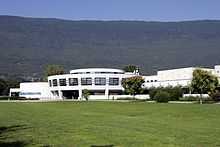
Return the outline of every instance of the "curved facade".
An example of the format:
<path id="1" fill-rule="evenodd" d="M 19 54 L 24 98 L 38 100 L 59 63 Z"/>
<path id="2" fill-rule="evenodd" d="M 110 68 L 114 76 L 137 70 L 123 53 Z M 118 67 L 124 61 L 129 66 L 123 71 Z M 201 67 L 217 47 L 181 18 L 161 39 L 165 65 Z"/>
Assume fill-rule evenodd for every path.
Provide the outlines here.
<path id="1" fill-rule="evenodd" d="M 88 89 L 91 93 L 93 95 L 104 95 L 107 100 L 109 95 L 117 95 L 122 93 L 123 88 L 121 84 L 122 79 L 134 76 L 138 75 L 137 74 L 131 73 L 126 73 L 122 70 L 118 69 L 100 68 L 88 68 L 86 69 L 80 69 L 72 70 L 71 69 L 70 74 L 68 74 L 49 76 L 48 79 L 50 93 L 50 97 L 52 98 L 69 99 L 81 99 L 82 97 L 82 92 L 84 89 Z"/>

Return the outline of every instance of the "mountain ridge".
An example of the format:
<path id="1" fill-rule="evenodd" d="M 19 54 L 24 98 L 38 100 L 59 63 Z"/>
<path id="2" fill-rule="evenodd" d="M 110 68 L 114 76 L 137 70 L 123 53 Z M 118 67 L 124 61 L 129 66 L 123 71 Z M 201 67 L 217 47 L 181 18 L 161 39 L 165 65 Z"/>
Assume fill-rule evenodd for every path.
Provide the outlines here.
<path id="1" fill-rule="evenodd" d="M 134 64 L 140 66 L 141 70 L 144 74 L 154 74 L 157 70 L 193 66 L 204 66 L 211 67 L 216 64 L 220 64 L 220 34 L 220 20 L 214 20 L 183 21 L 179 22 L 158 22 L 136 21 L 103 21 L 81 20 L 78 21 L 49 18 L 36 18 L 0 15 L 0 50 L 2 54 L 0 54 L 0 74 L 13 74 L 26 75 L 41 76 L 45 65 L 48 64 L 60 64 L 64 66 L 67 71 L 75 68 L 98 67 L 104 67 L 121 68 L 128 64 Z"/>

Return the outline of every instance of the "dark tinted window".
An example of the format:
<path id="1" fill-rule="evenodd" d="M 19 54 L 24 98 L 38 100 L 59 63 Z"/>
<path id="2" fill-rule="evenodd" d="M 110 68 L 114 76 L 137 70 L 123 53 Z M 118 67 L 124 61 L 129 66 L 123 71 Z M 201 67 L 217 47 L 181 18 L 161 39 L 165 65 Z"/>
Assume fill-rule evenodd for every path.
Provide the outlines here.
<path id="1" fill-rule="evenodd" d="M 69 86 L 73 86 L 78 85 L 78 79 L 76 78 L 69 78 Z"/>
<path id="2" fill-rule="evenodd" d="M 58 79 L 53 79 L 53 86 L 57 86 L 58 85 L 57 80 Z"/>
<path id="3" fill-rule="evenodd" d="M 66 79 L 59 79 L 59 85 L 62 86 L 66 86 Z"/>
<path id="4" fill-rule="evenodd" d="M 119 85 L 119 78 L 109 78 L 109 85 Z"/>
<path id="5" fill-rule="evenodd" d="M 92 78 L 81 78 L 81 85 L 92 85 Z"/>
<path id="6" fill-rule="evenodd" d="M 96 78 L 95 79 L 95 85 L 106 85 L 106 78 L 98 77 Z"/>

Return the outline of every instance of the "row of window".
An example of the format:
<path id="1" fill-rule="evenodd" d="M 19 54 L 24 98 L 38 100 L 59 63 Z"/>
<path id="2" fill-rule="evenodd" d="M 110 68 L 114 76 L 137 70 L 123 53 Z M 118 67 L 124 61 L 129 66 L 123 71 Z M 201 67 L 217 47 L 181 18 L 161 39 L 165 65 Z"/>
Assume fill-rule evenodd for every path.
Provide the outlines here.
<path id="1" fill-rule="evenodd" d="M 95 81 L 95 85 L 106 85 L 106 78 L 101 77 L 97 77 L 93 80 Z M 81 85 L 92 85 L 92 78 L 81 78 Z M 74 86 L 79 85 L 78 82 L 78 78 L 69 78 L 68 81 L 69 86 Z M 109 78 L 109 85 L 119 85 L 119 78 Z M 58 86 L 58 80 L 56 79 L 52 79 L 54 80 L 49 80 L 49 85 L 50 87 L 55 86 L 53 87 Z M 59 79 L 59 86 L 67 86 L 67 80 L 65 79 Z"/>

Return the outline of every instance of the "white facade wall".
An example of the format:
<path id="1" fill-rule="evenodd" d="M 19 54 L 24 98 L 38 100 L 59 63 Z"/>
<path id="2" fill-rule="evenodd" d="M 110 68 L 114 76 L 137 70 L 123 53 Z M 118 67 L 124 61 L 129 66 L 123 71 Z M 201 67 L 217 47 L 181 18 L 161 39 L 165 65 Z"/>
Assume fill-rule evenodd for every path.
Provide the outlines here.
<path id="1" fill-rule="evenodd" d="M 180 86 L 185 87 L 189 86 L 193 77 L 193 71 L 198 68 L 192 67 L 188 67 L 190 68 L 183 68 L 167 70 L 158 71 L 157 74 L 158 75 L 148 76 L 144 76 L 145 80 L 144 86 L 148 88 L 153 87 L 159 87 L 176 86 Z M 213 74 L 219 77 L 220 77 L 220 65 L 215 66 L 215 69 L 203 68 L 199 68 L 203 70 L 209 71 Z"/>
<path id="2" fill-rule="evenodd" d="M 47 82 L 28 82 L 24 83 L 20 83 L 20 91 L 19 95 L 20 97 L 33 98 L 48 99 L 49 97 L 49 87 Z"/>

